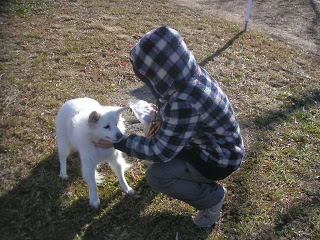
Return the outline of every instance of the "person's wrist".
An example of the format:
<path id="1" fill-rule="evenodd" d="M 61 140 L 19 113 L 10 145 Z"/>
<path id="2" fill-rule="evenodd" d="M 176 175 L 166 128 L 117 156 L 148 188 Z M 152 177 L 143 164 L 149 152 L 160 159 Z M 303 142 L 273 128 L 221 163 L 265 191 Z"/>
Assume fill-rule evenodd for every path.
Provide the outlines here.
<path id="1" fill-rule="evenodd" d="M 126 147 L 126 142 L 128 137 L 129 136 L 124 134 L 122 138 L 119 142 L 115 142 L 113 145 L 115 149 L 119 150 L 124 151 L 124 150 Z"/>

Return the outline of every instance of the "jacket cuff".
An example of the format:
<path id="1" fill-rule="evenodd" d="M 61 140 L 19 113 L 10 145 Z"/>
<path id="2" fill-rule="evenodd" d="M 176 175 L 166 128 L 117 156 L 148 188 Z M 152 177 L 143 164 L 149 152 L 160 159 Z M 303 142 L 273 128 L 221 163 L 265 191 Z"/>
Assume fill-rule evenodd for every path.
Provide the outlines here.
<path id="1" fill-rule="evenodd" d="M 114 148 L 123 152 L 125 152 L 126 148 L 126 144 L 128 136 L 127 135 L 123 135 L 122 139 L 118 142 L 116 143 L 114 143 Z"/>

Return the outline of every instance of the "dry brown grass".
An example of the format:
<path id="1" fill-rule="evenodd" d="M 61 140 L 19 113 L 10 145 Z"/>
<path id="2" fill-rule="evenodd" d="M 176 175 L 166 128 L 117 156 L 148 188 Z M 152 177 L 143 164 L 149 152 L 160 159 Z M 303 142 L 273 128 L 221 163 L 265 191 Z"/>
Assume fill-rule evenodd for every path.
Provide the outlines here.
<path id="1" fill-rule="evenodd" d="M 29 0 L 19 4 L 15 0 L 1 8 L 9 11 L 1 13 L 0 71 L 1 81 L 0 98 L 1 102 L 0 189 L 0 235 L 4 239 L 174 239 L 177 231 L 183 239 L 317 239 L 320 233 L 319 213 L 320 209 L 319 181 L 320 117 L 319 103 L 320 85 L 319 58 L 307 55 L 268 36 L 252 32 L 242 33 L 239 26 L 207 16 L 188 8 L 178 6 L 166 1 L 52 1 Z M 81 177 L 77 155 L 72 156 L 68 165 L 70 176 L 68 182 L 58 179 L 59 168 L 55 150 L 54 117 L 62 103 L 71 98 L 87 96 L 97 99 L 103 104 L 124 105 L 138 87 L 142 96 L 147 97 L 131 70 L 128 58 L 128 52 L 141 36 L 149 30 L 163 24 L 167 24 L 180 31 L 188 46 L 194 51 L 196 58 L 221 84 L 232 102 L 241 124 L 247 150 L 246 160 L 241 170 L 222 182 L 228 189 L 228 195 L 223 211 L 222 217 L 213 229 L 199 229 L 194 227 L 189 217 L 196 211 L 183 203 L 152 192 L 144 180 L 144 167 L 135 159 L 127 159 L 135 165 L 127 174 L 128 182 L 141 193 L 134 198 L 123 195 L 114 176 L 105 165 L 101 171 L 108 176 L 99 189 L 102 204 L 99 210 L 89 209 L 87 188 Z M 133 131 L 141 130 L 137 126 Z"/>

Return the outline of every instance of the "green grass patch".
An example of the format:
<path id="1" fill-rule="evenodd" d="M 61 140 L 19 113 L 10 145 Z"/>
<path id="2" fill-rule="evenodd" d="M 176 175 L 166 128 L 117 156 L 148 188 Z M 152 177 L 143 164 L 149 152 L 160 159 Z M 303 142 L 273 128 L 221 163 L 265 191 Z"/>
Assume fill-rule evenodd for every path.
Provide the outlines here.
<path id="1" fill-rule="evenodd" d="M 271 38 L 269 35 L 252 32 L 241 33 L 241 26 L 224 21 L 189 8 L 176 5 L 170 1 L 84 1 L 80 0 L 58 1 L 25 0 L 21 1 L 1 1 L 2 18 L 0 41 L 0 134 L 1 138 L 0 149 L 0 235 L 4 239 L 175 239 L 177 232 L 181 239 L 317 239 L 320 234 L 319 150 L 320 146 L 320 78 L 319 59 Z M 59 164 L 56 152 L 54 126 L 54 118 L 62 103 L 72 98 L 88 96 L 110 105 L 125 105 L 130 97 L 130 90 L 140 87 L 130 67 L 128 52 L 149 29 L 165 24 L 179 30 L 199 63 L 217 79 L 227 94 L 239 119 L 246 144 L 246 158 L 240 170 L 221 183 L 229 190 L 220 220 L 211 229 L 199 229 L 192 224 L 191 217 L 197 212 L 192 207 L 151 190 L 144 179 L 145 167 L 135 159 L 127 159 L 134 165 L 126 174 L 128 181 L 139 194 L 134 197 L 125 196 L 120 190 L 117 180 L 109 167 L 101 166 L 101 172 L 106 176 L 99 188 L 101 207 L 97 210 L 88 207 L 88 189 L 82 177 L 77 154 L 71 156 L 68 162 L 69 181 L 59 180 Z"/>

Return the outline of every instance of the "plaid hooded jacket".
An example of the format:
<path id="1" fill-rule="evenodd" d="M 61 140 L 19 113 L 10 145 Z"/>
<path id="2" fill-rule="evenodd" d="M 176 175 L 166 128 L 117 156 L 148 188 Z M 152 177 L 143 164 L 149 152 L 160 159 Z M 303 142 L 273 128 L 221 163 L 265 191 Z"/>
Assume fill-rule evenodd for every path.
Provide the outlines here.
<path id="1" fill-rule="evenodd" d="M 147 33 L 130 52 L 130 58 L 135 74 L 148 85 L 153 94 L 159 102 L 159 113 L 163 120 L 160 130 L 154 138 L 147 138 L 133 134 L 125 137 L 118 143 L 114 144 L 115 148 L 133 157 L 158 162 L 166 162 L 178 157 L 189 162 L 200 172 L 209 179 L 222 179 L 240 167 L 244 154 L 244 148 L 238 122 L 228 99 L 215 80 L 201 67 L 197 65 L 193 54 L 187 47 L 179 33 L 167 26 L 163 26 Z"/>

